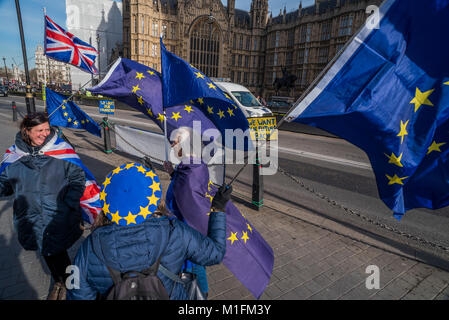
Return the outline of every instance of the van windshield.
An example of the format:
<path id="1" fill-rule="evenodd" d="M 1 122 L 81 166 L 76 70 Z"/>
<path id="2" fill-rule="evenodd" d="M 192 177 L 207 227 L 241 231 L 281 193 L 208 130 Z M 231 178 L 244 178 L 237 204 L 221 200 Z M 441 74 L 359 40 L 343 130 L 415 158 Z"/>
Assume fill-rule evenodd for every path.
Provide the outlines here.
<path id="1" fill-rule="evenodd" d="M 232 91 L 233 96 L 244 106 L 247 107 L 262 107 L 262 106 L 258 100 L 249 92 L 243 91 Z"/>

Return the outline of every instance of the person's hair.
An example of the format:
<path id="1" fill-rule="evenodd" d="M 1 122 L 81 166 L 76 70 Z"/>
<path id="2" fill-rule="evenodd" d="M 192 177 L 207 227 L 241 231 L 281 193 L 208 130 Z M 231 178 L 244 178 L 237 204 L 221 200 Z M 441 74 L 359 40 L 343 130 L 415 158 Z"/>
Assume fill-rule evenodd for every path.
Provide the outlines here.
<path id="1" fill-rule="evenodd" d="M 177 148 L 182 150 L 183 157 L 194 157 L 201 158 L 202 138 L 200 134 L 191 128 L 182 126 L 184 127 L 180 127 L 172 132 L 171 137 L 172 141 L 177 141 L 179 145 Z M 199 146 L 195 146 L 195 143 L 199 143 Z"/>
<path id="2" fill-rule="evenodd" d="M 20 129 L 22 140 L 26 143 L 30 145 L 31 145 L 31 141 L 28 135 L 28 131 L 32 129 L 32 128 L 41 124 L 49 122 L 49 118 L 47 114 L 48 113 L 41 112 L 37 112 L 25 116 L 20 124 Z"/>

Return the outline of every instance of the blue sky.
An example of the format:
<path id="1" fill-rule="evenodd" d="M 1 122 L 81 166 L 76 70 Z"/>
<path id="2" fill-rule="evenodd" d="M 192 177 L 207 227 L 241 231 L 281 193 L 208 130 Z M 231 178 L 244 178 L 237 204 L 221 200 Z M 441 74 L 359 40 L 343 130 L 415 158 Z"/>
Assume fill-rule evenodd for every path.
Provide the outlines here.
<path id="1" fill-rule="evenodd" d="M 34 53 L 38 44 L 43 44 L 44 29 L 43 12 L 43 7 L 47 7 L 47 13 L 55 22 L 64 27 L 66 24 L 65 0 L 20 0 L 21 9 L 27 50 L 29 68 L 34 68 Z M 17 64 L 23 69 L 23 62 L 15 4 L 15 0 L 0 0 L 0 36 L 1 40 L 0 51 L 0 67 L 4 68 L 3 57 L 5 57 L 8 68 L 11 68 L 12 63 Z M 273 12 L 273 16 L 277 16 L 285 6 L 288 12 L 298 9 L 299 4 L 299 0 L 269 0 L 269 10 Z M 237 8 L 249 11 L 251 0 L 236 0 L 236 6 Z M 315 0 L 302 0 L 304 6 L 312 5 Z M 227 1 L 222 0 L 225 6 Z"/>

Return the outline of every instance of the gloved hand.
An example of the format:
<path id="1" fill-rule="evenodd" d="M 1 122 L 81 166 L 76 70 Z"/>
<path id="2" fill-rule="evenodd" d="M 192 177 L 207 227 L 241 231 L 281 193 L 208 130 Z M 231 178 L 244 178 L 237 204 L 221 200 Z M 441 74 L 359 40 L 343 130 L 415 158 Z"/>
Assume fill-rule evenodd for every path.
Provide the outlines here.
<path id="1" fill-rule="evenodd" d="M 232 186 L 231 186 L 225 185 L 227 186 L 221 186 L 215 195 L 212 201 L 212 207 L 213 211 L 218 211 L 225 212 L 225 208 L 227 203 L 230 199 L 232 191 Z"/>

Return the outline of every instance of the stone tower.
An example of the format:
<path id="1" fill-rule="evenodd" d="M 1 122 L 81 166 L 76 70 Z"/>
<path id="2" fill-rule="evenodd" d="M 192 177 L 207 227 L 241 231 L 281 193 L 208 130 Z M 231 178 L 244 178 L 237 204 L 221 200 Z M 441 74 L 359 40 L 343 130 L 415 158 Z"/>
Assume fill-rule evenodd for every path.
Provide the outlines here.
<path id="1" fill-rule="evenodd" d="M 267 24 L 268 12 L 268 0 L 252 0 L 250 12 L 252 29 L 253 28 L 265 28 Z"/>

